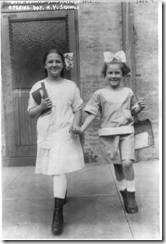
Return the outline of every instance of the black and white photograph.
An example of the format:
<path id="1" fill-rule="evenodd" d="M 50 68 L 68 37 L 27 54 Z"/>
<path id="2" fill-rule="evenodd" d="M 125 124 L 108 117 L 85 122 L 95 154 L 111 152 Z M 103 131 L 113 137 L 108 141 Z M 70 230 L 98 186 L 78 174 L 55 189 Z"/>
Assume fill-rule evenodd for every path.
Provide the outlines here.
<path id="1" fill-rule="evenodd" d="M 162 21 L 162 0 L 135 0 L 131 1 L 119 0 L 99 0 L 49 1 L 0 1 L 1 11 L 1 164 L 1 195 L 2 221 L 1 240 L 16 241 L 124 241 L 163 241 L 162 180 Z"/>

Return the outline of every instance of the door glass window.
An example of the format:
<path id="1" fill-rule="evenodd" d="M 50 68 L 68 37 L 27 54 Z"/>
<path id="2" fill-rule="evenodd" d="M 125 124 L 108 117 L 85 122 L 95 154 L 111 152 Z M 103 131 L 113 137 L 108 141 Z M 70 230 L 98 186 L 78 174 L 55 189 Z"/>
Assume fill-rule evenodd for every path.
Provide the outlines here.
<path id="1" fill-rule="evenodd" d="M 45 53 L 48 49 L 57 47 L 62 53 L 69 52 L 69 46 L 68 29 L 67 16 L 65 17 L 56 18 L 48 19 L 19 19 L 9 19 L 10 45 L 11 50 L 12 74 L 12 79 L 13 89 L 17 89 L 22 88 L 27 89 L 31 88 L 34 83 L 44 78 L 44 70 L 42 62 L 43 57 Z M 70 78 L 70 73 L 68 73 L 66 78 Z"/>

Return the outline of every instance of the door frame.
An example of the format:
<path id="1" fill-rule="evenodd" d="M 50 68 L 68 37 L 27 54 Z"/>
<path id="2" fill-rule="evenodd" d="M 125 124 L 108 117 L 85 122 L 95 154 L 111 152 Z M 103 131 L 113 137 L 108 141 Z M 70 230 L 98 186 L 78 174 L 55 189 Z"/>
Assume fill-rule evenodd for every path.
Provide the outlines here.
<path id="1" fill-rule="evenodd" d="M 129 65 L 131 71 L 130 74 L 130 78 L 125 79 L 125 84 L 129 86 L 133 91 L 135 94 L 136 92 L 136 86 L 135 71 L 134 52 L 134 40 L 133 31 L 134 27 L 133 14 L 133 3 L 131 2 L 123 2 L 121 3 L 122 15 L 122 35 L 123 45 L 123 49 L 126 55 L 127 64 Z"/>
<path id="2" fill-rule="evenodd" d="M 79 48 L 78 23 L 78 15 L 76 10 L 54 10 L 56 11 L 28 12 L 5 12 L 1 14 L 2 38 L 1 44 L 2 50 L 2 57 L 1 61 L 2 69 L 2 100 L 3 122 L 2 120 L 3 127 L 2 131 L 3 143 L 4 150 L 2 154 L 3 158 L 2 162 L 3 166 L 16 166 L 35 165 L 35 157 L 18 157 L 18 150 L 15 144 L 15 129 L 14 116 L 15 108 L 13 100 L 14 100 L 14 91 L 12 85 L 12 68 L 10 52 L 9 19 L 8 21 L 9 17 L 13 19 L 32 19 L 49 18 L 64 17 L 68 16 L 68 27 L 69 31 L 68 33 L 69 41 L 69 45 L 70 51 L 74 52 L 74 67 L 71 71 L 71 78 L 80 88 L 80 83 Z M 72 22 L 74 22 L 74 28 L 76 29 L 71 28 Z M 18 94 L 20 89 L 17 89 Z"/>

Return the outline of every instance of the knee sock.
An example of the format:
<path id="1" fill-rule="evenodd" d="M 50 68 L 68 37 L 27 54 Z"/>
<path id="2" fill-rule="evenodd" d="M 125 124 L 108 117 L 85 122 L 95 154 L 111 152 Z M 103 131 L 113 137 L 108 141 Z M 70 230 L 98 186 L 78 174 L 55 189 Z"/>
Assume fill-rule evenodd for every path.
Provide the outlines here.
<path id="1" fill-rule="evenodd" d="M 135 192 L 135 179 L 131 181 L 126 180 L 127 190 L 129 192 Z"/>
<path id="2" fill-rule="evenodd" d="M 118 186 L 119 190 L 120 191 L 124 191 L 126 188 L 126 180 L 124 179 L 120 181 L 117 181 Z"/>
<path id="3" fill-rule="evenodd" d="M 65 197 L 67 186 L 67 179 L 65 174 L 60 174 L 62 175 L 54 175 L 53 178 L 53 188 L 54 198 L 59 198 L 64 199 Z"/>

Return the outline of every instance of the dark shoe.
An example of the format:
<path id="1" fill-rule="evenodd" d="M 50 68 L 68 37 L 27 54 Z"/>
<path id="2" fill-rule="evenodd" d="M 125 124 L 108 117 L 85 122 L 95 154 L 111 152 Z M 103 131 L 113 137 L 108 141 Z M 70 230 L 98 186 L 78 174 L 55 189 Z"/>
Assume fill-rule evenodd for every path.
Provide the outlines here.
<path id="1" fill-rule="evenodd" d="M 127 190 L 125 189 L 124 191 L 120 191 L 121 194 L 123 199 L 124 207 L 126 212 L 128 213 L 128 207 L 127 194 Z"/>
<path id="2" fill-rule="evenodd" d="M 53 234 L 57 235 L 62 233 L 63 229 L 63 207 L 65 199 L 55 198 L 54 197 L 55 201 L 55 207 L 53 216 L 52 229 Z"/>
<path id="3" fill-rule="evenodd" d="M 127 201 L 128 203 L 126 207 L 126 212 L 131 214 L 136 213 L 138 212 L 138 208 L 135 198 L 135 192 L 128 192 L 127 190 Z"/>

